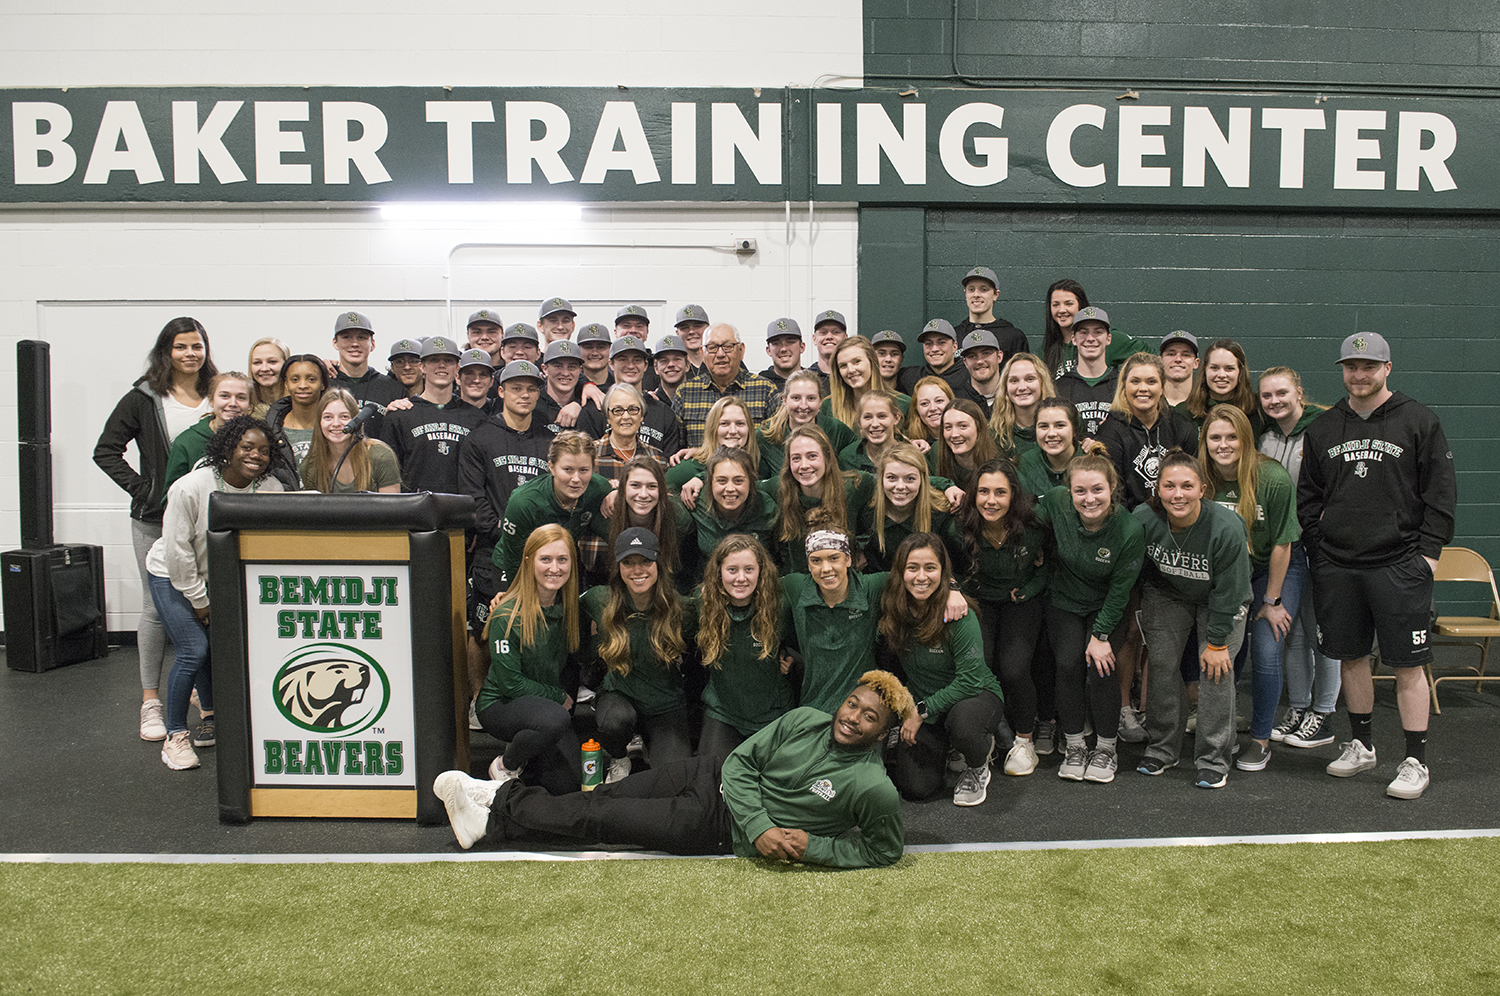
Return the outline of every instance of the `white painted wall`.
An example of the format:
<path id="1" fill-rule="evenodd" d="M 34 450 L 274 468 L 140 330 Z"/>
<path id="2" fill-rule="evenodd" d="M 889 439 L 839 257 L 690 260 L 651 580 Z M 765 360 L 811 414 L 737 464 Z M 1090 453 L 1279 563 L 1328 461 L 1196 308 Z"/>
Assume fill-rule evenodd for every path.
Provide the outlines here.
<path id="1" fill-rule="evenodd" d="M 697 302 L 753 339 L 748 359 L 759 369 L 765 323 L 787 314 L 805 322 L 815 310 L 832 306 L 855 318 L 856 218 L 854 210 L 821 208 L 810 226 L 805 204 L 794 206 L 790 225 L 784 206 L 597 205 L 568 229 L 388 223 L 371 209 L 0 209 L 0 549 L 19 546 L 14 397 L 15 341 L 42 338 L 53 344 L 56 531 L 59 541 L 105 545 L 110 630 L 133 630 L 141 593 L 130 548 L 125 496 L 92 463 L 91 452 L 104 418 L 142 370 L 146 351 L 164 322 L 184 313 L 205 322 L 220 369 L 243 367 L 249 341 L 273 333 L 299 349 L 328 351 L 334 315 L 349 307 L 370 313 L 382 345 L 402 336 L 454 331 L 479 304 L 498 305 L 506 319 L 534 321 L 537 301 L 558 294 L 572 299 L 584 320 L 607 323 L 622 303 L 646 304 L 659 335 L 682 303 Z M 0 7 L 0 86 L 301 85 L 778 86 L 858 73 L 863 59 L 859 0 L 686 5 L 659 0 L 569 1 L 430 0 L 418 9 L 397 0 L 258 0 L 254 3 L 188 3 L 183 0 L 53 0 Z M 726 252 L 731 236 L 758 239 L 759 252 L 750 258 Z M 450 252 L 467 241 L 501 244 Z"/>

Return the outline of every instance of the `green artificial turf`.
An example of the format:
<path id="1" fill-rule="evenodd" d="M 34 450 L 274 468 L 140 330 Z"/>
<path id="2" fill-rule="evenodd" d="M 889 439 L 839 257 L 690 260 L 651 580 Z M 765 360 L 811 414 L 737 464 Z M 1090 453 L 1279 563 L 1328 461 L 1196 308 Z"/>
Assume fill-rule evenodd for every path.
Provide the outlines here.
<path id="1" fill-rule="evenodd" d="M 579 996 L 662 993 L 1269 994 L 1479 994 L 1499 992 L 1500 838 L 1355 844 L 1311 844 L 909 855 L 889 870 L 827 872 L 738 860 L 269 865 L 0 865 L 0 993 L 223 994 L 555 993 Z"/>

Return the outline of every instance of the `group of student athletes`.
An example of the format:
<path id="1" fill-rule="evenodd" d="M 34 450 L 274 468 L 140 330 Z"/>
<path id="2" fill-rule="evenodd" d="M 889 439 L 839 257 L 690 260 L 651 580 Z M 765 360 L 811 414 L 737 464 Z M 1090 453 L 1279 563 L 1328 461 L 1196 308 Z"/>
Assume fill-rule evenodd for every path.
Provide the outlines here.
<path id="1" fill-rule="evenodd" d="M 1042 349 L 993 311 L 1000 281 L 979 266 L 962 278 L 968 318 L 957 326 L 936 318 L 915 334 L 852 335 L 838 311 L 820 311 L 811 322 L 816 361 L 803 368 L 804 333 L 789 316 L 767 324 L 768 369 L 750 373 L 740 332 L 688 304 L 670 332 L 652 341 L 645 308 L 620 308 L 614 327 L 576 326 L 573 306 L 559 297 L 541 303 L 536 322 L 505 325 L 494 308 L 471 314 L 463 344 L 445 337 L 395 342 L 385 375 L 371 369 L 375 330 L 357 311 L 337 317 L 331 361 L 264 339 L 251 349 L 249 373 L 212 376 L 203 329 L 164 328 L 147 375 L 112 415 L 95 457 L 132 495 L 133 527 L 149 552 L 161 500 L 147 446 L 169 443 L 160 465 L 181 472 L 205 461 L 189 449 L 238 424 L 267 437 L 263 482 L 322 490 L 431 490 L 475 497 L 469 603 L 471 722 L 506 744 L 488 773 L 560 795 L 578 789 L 583 739 L 602 745 L 607 784 L 698 755 L 723 761 L 799 705 L 836 715 L 860 677 L 880 665 L 905 681 L 915 706 L 895 719 L 883 763 L 902 797 L 982 804 L 994 764 L 1007 775 L 1030 776 L 1053 753 L 1062 779 L 1108 783 L 1119 770 L 1119 740 L 1145 743 L 1137 770 L 1156 776 L 1187 760 L 1195 786 L 1222 788 L 1231 769 L 1264 770 L 1274 743 L 1310 749 L 1332 743 L 1334 705 L 1343 686 L 1352 730 L 1327 770 L 1340 777 L 1372 769 L 1370 652 L 1396 668 L 1405 745 L 1389 794 L 1414 799 L 1427 787 L 1425 672 L 1433 565 L 1452 535 L 1455 492 L 1451 455 L 1432 412 L 1387 387 L 1390 347 L 1377 333 L 1349 335 L 1338 354 L 1349 396 L 1326 411 L 1306 402 L 1295 370 L 1270 366 L 1254 383 L 1241 345 L 1173 331 L 1154 346 L 1119 332 L 1071 279 L 1047 288 Z M 142 615 L 143 738 L 212 740 L 211 689 L 193 672 L 209 733 L 186 730 L 186 693 L 173 670 L 167 720 L 148 728 L 162 665 Z M 197 368 L 177 368 L 179 338 L 203 342 Z M 139 473 L 120 457 L 129 438 L 142 449 Z M 343 428 L 365 408 L 364 440 Z M 912 337 L 923 361 L 906 362 Z"/>

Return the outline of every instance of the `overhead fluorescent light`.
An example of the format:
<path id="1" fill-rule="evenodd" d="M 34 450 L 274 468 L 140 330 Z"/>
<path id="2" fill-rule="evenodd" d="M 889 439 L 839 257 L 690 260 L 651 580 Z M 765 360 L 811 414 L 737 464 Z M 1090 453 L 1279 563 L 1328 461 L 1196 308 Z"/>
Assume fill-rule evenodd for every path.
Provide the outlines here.
<path id="1" fill-rule="evenodd" d="M 516 202 L 397 202 L 380 205 L 381 218 L 388 221 L 411 222 L 443 222 L 460 224 L 482 222 L 555 223 L 578 222 L 582 216 L 582 205 L 575 202 L 558 201 L 546 202 Z"/>

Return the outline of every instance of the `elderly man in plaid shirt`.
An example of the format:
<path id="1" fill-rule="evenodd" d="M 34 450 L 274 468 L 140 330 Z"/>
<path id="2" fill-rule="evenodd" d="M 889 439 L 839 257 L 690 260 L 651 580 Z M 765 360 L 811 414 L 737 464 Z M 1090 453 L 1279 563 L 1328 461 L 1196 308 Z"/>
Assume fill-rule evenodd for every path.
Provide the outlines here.
<path id="1" fill-rule="evenodd" d="M 780 406 L 780 392 L 773 382 L 762 376 L 750 372 L 742 363 L 745 347 L 734 327 L 726 324 L 716 324 L 706 332 L 703 346 L 704 368 L 683 382 L 678 389 L 672 406 L 685 428 L 684 444 L 689 451 L 701 445 L 706 416 L 713 405 L 723 397 L 736 396 L 742 401 L 757 424 L 764 422 Z"/>

